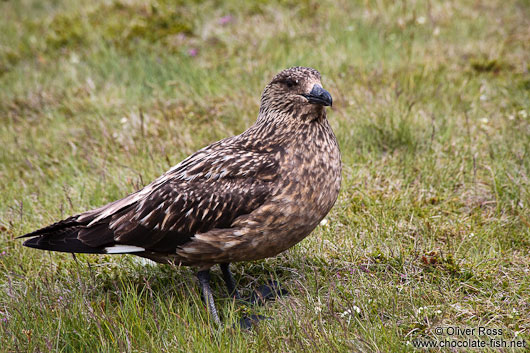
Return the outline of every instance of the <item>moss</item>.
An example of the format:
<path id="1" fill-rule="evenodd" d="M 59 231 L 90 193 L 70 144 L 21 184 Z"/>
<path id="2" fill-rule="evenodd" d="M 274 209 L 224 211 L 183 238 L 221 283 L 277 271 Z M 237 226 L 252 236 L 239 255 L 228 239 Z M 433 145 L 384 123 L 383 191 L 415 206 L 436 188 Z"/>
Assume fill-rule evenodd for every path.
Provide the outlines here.
<path id="1" fill-rule="evenodd" d="M 70 16 L 61 14 L 55 17 L 50 24 L 49 31 L 45 41 L 49 49 L 54 50 L 64 47 L 73 47 L 85 44 L 87 40 L 86 33 L 86 29 L 82 22 L 80 16 Z"/>
<path id="2" fill-rule="evenodd" d="M 525 79 L 521 81 L 520 82 L 519 87 L 524 90 L 526 91 L 530 91 L 530 79 Z"/>
<path id="3" fill-rule="evenodd" d="M 389 262 L 389 258 L 379 249 L 375 249 L 368 257 L 375 263 L 378 264 L 387 263 Z"/>
<path id="4" fill-rule="evenodd" d="M 125 45 L 128 41 L 138 39 L 148 40 L 150 42 L 156 42 L 161 40 L 168 36 L 184 33 L 191 34 L 193 27 L 191 22 L 186 20 L 179 7 L 170 5 L 163 2 L 157 2 L 153 4 L 147 9 L 142 7 L 129 6 L 116 1 L 113 5 L 108 8 L 102 7 L 91 16 L 91 22 L 95 23 L 101 18 L 108 17 L 107 25 L 103 29 L 103 33 L 110 38 L 114 38 L 113 42 L 117 45 Z M 115 16 L 117 12 L 120 16 Z M 121 39 L 126 39 L 125 43 Z M 111 14 L 107 15 L 110 10 Z"/>
<path id="5" fill-rule="evenodd" d="M 487 73 L 491 72 L 493 73 L 497 73 L 504 69 L 508 69 L 508 65 L 505 64 L 495 59 L 490 59 L 484 58 L 476 59 L 476 58 L 471 60 L 470 65 L 473 70 L 478 73 Z"/>
<path id="6" fill-rule="evenodd" d="M 428 253 L 421 256 L 421 262 L 423 267 L 426 272 L 442 272 L 447 274 L 461 281 L 466 281 L 470 280 L 474 277 L 473 273 L 463 266 L 457 262 L 452 254 L 443 254 L 437 251 L 432 251 Z"/>
<path id="7" fill-rule="evenodd" d="M 143 40 L 154 43 L 164 40 L 166 37 L 183 33 L 191 34 L 193 29 L 192 23 L 186 20 L 179 7 L 157 2 L 150 7 L 126 4 L 117 1 L 109 5 L 102 5 L 87 14 L 62 14 L 54 17 L 50 24 L 45 40 L 49 51 L 54 51 L 58 49 L 76 47 L 88 44 L 92 40 L 102 39 L 118 48 L 128 49 L 139 40 Z"/>

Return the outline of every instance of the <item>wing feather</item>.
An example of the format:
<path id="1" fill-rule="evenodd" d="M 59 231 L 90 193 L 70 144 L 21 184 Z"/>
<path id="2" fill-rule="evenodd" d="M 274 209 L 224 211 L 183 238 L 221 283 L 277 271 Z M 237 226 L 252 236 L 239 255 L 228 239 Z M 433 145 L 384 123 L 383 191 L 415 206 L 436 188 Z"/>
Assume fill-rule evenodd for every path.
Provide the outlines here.
<path id="1" fill-rule="evenodd" d="M 80 231 L 78 236 L 81 241 L 92 246 L 108 246 L 108 237 L 105 237 L 106 244 L 99 244 L 99 233 L 90 229 L 103 227 L 112 234 L 115 243 L 140 247 L 153 251 L 173 251 L 179 246 L 186 243 L 197 233 L 201 233 L 214 228 L 228 228 L 235 218 L 251 212 L 265 202 L 273 190 L 278 168 L 277 156 L 269 151 L 250 151 L 236 147 L 232 144 L 226 145 L 226 139 L 197 152 L 183 161 L 143 189 L 125 198 L 98 209 L 79 216 L 81 220 L 89 218 L 87 227 Z"/>

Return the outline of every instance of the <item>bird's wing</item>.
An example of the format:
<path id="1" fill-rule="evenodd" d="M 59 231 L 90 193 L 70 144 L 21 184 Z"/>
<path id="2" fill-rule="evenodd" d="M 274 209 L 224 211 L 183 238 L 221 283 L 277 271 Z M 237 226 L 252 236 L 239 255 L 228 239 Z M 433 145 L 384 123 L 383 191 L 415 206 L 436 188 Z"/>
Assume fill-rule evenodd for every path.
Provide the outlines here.
<path id="1" fill-rule="evenodd" d="M 172 251 L 178 246 L 187 242 L 194 234 L 216 228 L 228 228 L 235 218 L 251 212 L 265 202 L 272 190 L 274 182 L 278 175 L 278 160 L 271 151 L 261 152 L 243 150 L 221 145 L 218 149 L 214 147 L 201 150 L 183 161 L 143 189 L 125 198 L 98 209 L 79 216 L 77 220 L 84 223 L 90 220 L 85 227 L 80 229 L 77 237 L 83 243 L 92 247 L 108 246 L 112 244 L 120 244 L 133 246 L 155 251 Z"/>

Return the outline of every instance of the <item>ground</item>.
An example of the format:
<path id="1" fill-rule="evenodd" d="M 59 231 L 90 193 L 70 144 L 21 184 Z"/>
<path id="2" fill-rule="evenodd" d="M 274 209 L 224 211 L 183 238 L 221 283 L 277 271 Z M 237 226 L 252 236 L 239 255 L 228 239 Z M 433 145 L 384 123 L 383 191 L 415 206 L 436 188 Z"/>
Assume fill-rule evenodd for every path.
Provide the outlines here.
<path id="1" fill-rule="evenodd" d="M 239 352 L 410 351 L 419 342 L 503 339 L 530 345 L 530 155 L 530 4 L 527 0 L 455 1 L 290 1 L 177 1 L 101 0 L 88 2 L 11 0 L 0 2 L 0 351 L 130 352 Z M 276 72 L 294 65 L 312 66 L 323 74 L 323 84 L 335 100 L 328 117 L 341 146 L 344 168 L 341 196 L 325 221 L 304 241 L 275 258 L 232 266 L 244 295 L 274 277 L 292 294 L 262 307 L 240 305 L 227 298 L 218 269 L 214 273 L 214 293 L 225 326 L 215 328 L 201 300 L 193 269 L 145 264 L 130 256 L 67 255 L 23 248 L 17 236 L 76 213 L 105 204 L 138 189 L 194 151 L 214 141 L 243 131 L 256 120 L 261 91 Z M 232 326 L 247 311 L 271 317 L 249 333 Z M 485 336 L 480 327 L 503 330 Z M 453 328 L 476 330 L 451 336 Z"/>

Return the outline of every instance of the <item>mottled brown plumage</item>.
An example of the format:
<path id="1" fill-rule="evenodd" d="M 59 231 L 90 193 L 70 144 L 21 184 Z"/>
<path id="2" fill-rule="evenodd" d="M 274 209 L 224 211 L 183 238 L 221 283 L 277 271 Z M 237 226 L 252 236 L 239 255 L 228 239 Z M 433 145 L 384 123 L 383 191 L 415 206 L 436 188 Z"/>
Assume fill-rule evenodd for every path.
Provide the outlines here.
<path id="1" fill-rule="evenodd" d="M 216 264 L 253 260 L 273 256 L 289 248 L 307 236 L 330 210 L 337 199 L 341 180 L 341 163 L 338 143 L 326 118 L 325 105 L 331 105 L 331 96 L 321 87 L 320 74 L 315 69 L 296 67 L 281 71 L 264 89 L 257 122 L 242 134 L 213 143 L 190 156 L 144 188 L 122 199 L 99 208 L 69 218 L 24 236 L 30 238 L 23 245 L 49 250 L 92 253 L 131 253 L 157 261 L 197 266 L 204 270 Z"/>

